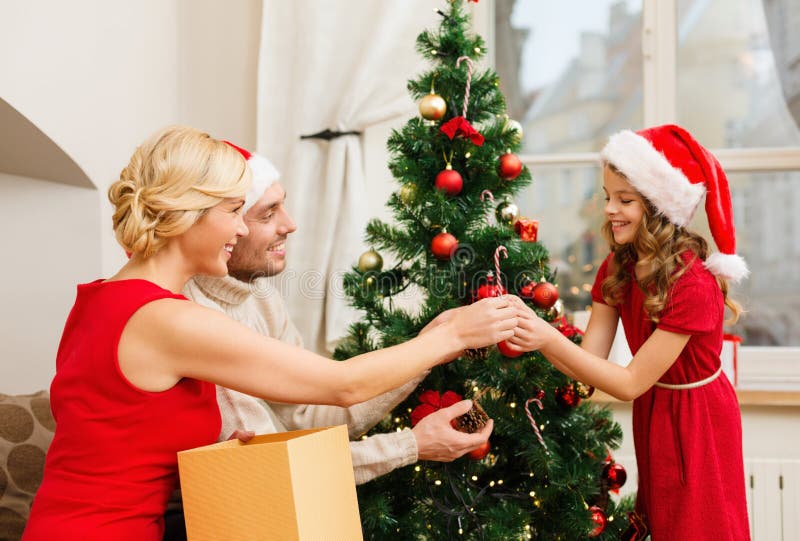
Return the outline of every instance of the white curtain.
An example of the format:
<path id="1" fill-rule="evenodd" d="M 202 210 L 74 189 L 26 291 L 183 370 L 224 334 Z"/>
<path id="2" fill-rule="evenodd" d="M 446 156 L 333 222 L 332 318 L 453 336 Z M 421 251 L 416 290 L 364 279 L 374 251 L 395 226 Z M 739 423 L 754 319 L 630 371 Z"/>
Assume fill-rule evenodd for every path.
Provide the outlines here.
<path id="1" fill-rule="evenodd" d="M 287 245 L 288 269 L 274 281 L 285 296 L 291 315 L 309 347 L 320 352 L 329 351 L 336 340 L 345 335 L 348 324 L 356 320 L 358 315 L 348 306 L 341 287 L 341 278 L 366 248 L 363 241 L 365 224 L 375 213 L 367 206 L 363 136 L 347 135 L 328 142 L 316 139 L 300 140 L 300 136 L 325 130 L 363 132 L 372 126 L 399 116 L 410 117 L 417 107 L 409 97 L 405 84 L 425 67 L 415 48 L 415 38 L 422 30 L 438 24 L 437 3 L 427 0 L 380 1 L 376 0 L 264 0 L 259 61 L 257 151 L 272 160 L 282 173 L 282 183 L 287 192 L 287 207 L 299 226 Z"/>

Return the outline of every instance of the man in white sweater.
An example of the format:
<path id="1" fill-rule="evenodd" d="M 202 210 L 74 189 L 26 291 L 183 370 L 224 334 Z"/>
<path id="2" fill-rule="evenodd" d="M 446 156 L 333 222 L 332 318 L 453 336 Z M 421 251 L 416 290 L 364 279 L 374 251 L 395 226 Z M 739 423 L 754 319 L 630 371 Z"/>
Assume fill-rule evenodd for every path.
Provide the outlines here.
<path id="1" fill-rule="evenodd" d="M 417 379 L 389 393 L 349 408 L 312 405 L 292 405 L 267 402 L 218 386 L 217 394 L 222 420 L 220 439 L 226 439 L 237 431 L 252 431 L 260 434 L 342 424 L 348 424 L 356 484 L 361 484 L 400 467 L 422 460 L 451 461 L 487 442 L 492 429 L 492 422 L 475 434 L 465 434 L 452 428 L 450 421 L 469 410 L 472 402 L 466 400 L 425 417 L 414 428 L 358 439 L 411 393 L 426 374 L 421 374 Z M 229 276 L 224 278 L 196 277 L 187 284 L 184 293 L 191 300 L 222 312 L 262 334 L 297 345 L 302 345 L 302 339 L 289 317 L 281 296 L 267 281 L 266 277 L 277 275 L 285 269 L 286 238 L 297 228 L 284 206 L 285 193 L 278 181 L 278 171 L 265 159 L 237 147 L 247 160 L 253 174 L 253 182 L 242 211 L 250 233 L 239 240 L 228 263 Z"/>

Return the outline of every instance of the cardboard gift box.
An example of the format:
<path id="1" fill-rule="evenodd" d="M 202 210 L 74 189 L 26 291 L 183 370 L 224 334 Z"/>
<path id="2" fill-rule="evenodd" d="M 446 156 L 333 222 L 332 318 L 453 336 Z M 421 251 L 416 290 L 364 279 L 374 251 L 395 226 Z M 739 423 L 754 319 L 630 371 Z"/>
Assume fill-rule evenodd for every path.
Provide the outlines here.
<path id="1" fill-rule="evenodd" d="M 177 453 L 188 541 L 243 541 L 266 540 L 285 541 L 302 540 L 351 541 L 363 539 L 361 529 L 347 428 L 343 426 L 287 432 L 257 436 L 247 443 L 233 440 Z"/>

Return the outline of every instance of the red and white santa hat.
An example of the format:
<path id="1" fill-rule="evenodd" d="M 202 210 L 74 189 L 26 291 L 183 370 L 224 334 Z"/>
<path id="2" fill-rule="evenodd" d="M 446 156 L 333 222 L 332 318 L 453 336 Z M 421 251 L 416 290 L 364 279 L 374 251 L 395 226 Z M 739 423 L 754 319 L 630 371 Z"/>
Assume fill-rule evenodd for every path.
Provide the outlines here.
<path id="1" fill-rule="evenodd" d="M 252 175 L 252 183 L 245 196 L 245 202 L 242 209 L 242 214 L 246 213 L 256 202 L 263 194 L 265 190 L 280 178 L 279 172 L 269 160 L 260 155 L 252 153 L 228 141 L 223 141 L 241 153 L 250 168 Z"/>
<path id="2" fill-rule="evenodd" d="M 711 233 L 719 251 L 709 256 L 704 265 L 714 274 L 735 282 L 747 277 L 749 273 L 745 260 L 736 254 L 735 230 L 729 185 L 724 171 L 715 156 L 697 142 L 689 132 L 677 125 L 663 125 L 635 132 L 627 129 L 612 135 L 601 153 L 603 163 L 612 163 L 644 197 L 673 224 L 685 228 L 689 223 L 705 193 L 706 197 L 705 207 Z"/>

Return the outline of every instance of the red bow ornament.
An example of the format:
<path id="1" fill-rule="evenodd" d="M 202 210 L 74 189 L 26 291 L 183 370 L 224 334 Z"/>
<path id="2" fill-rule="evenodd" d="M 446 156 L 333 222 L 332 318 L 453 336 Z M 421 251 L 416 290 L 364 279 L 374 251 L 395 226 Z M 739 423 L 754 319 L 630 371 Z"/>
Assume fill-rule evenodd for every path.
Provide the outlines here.
<path id="1" fill-rule="evenodd" d="M 556 328 L 567 338 L 571 338 L 577 335 L 582 336 L 584 335 L 584 331 L 575 326 L 568 323 L 566 317 L 562 316 L 557 322 Z"/>
<path id="2" fill-rule="evenodd" d="M 452 140 L 457 136 L 462 136 L 471 140 L 474 145 L 482 146 L 484 142 L 484 136 L 474 129 L 468 121 L 462 116 L 458 116 L 453 118 L 441 126 L 440 130 Z"/>
<path id="3" fill-rule="evenodd" d="M 426 390 L 418 396 L 421 404 L 415 408 L 411 413 L 411 423 L 413 427 L 423 418 L 440 409 L 448 407 L 462 400 L 462 396 L 452 391 L 447 391 L 442 394 L 433 390 Z"/>

